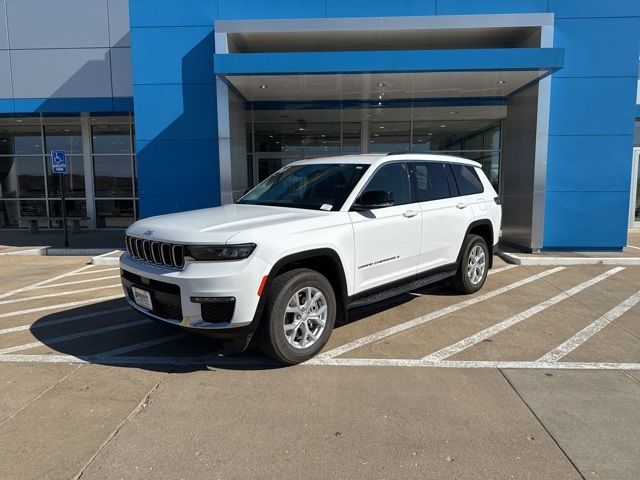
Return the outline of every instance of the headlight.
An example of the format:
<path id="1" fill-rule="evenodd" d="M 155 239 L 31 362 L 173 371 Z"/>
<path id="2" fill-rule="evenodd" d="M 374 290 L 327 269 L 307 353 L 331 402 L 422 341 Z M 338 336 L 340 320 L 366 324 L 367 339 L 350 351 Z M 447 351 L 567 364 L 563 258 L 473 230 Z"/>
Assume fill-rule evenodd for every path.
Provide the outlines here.
<path id="1" fill-rule="evenodd" d="M 248 244 L 224 245 L 203 246 L 195 245 L 187 246 L 185 254 L 192 257 L 196 260 L 207 261 L 232 260 L 240 260 L 249 257 L 256 247 L 256 245 L 252 243 Z"/>

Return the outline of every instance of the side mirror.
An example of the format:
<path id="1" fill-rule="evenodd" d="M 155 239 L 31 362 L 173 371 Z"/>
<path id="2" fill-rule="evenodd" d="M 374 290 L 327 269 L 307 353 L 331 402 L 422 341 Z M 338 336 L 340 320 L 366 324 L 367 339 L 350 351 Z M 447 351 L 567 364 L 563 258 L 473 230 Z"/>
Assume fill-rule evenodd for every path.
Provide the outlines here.
<path id="1" fill-rule="evenodd" d="M 387 207 L 394 205 L 393 193 L 379 190 L 371 190 L 363 192 L 353 205 L 353 210 L 368 210 Z"/>

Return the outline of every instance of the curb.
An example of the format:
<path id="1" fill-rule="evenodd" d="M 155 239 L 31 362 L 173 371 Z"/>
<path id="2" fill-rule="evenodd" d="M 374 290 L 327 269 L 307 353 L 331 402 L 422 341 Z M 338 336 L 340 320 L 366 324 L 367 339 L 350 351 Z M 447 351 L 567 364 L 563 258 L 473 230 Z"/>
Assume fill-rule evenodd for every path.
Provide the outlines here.
<path id="1" fill-rule="evenodd" d="M 501 251 L 497 251 L 496 254 L 507 263 L 528 266 L 561 266 L 584 265 L 640 265 L 640 257 L 550 257 L 546 256 L 532 257 L 523 257 L 513 253 Z"/>
<path id="2" fill-rule="evenodd" d="M 105 253 L 92 257 L 91 264 L 96 265 L 119 265 L 120 256 L 125 252 L 120 250 L 112 250 Z"/>

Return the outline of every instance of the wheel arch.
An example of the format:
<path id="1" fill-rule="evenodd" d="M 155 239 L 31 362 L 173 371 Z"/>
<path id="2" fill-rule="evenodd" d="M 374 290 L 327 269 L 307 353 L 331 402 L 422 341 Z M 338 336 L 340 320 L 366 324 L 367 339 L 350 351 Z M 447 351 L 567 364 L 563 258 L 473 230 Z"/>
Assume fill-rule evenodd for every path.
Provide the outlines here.
<path id="1" fill-rule="evenodd" d="M 493 247 L 494 233 L 492 221 L 488 219 L 482 219 L 471 222 L 465 233 L 465 238 L 472 233 L 483 238 L 487 244 L 489 257 L 489 269 L 493 267 L 493 260 L 494 254 Z M 458 264 L 461 265 L 463 253 L 464 241 L 460 249 L 457 260 Z"/>

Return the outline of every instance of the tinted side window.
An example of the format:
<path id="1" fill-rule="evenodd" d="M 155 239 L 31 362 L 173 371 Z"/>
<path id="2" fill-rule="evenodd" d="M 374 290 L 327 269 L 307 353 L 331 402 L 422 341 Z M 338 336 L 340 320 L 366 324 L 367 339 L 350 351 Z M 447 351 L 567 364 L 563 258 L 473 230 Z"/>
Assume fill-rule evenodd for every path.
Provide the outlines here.
<path id="1" fill-rule="evenodd" d="M 474 167 L 466 165 L 456 164 L 450 164 L 459 190 L 460 195 L 468 195 L 482 193 L 484 190 L 482 183 Z"/>
<path id="2" fill-rule="evenodd" d="M 415 176 L 417 199 L 419 201 L 424 201 L 435 200 L 450 197 L 449 187 L 446 175 L 445 165 L 441 163 L 431 162 L 424 163 L 414 163 L 413 165 Z"/>
<path id="3" fill-rule="evenodd" d="M 412 203 L 411 196 L 411 192 L 407 167 L 405 163 L 391 163 L 380 168 L 374 175 L 366 187 L 365 191 L 375 190 L 379 190 L 393 193 L 394 204 L 397 205 Z"/>

